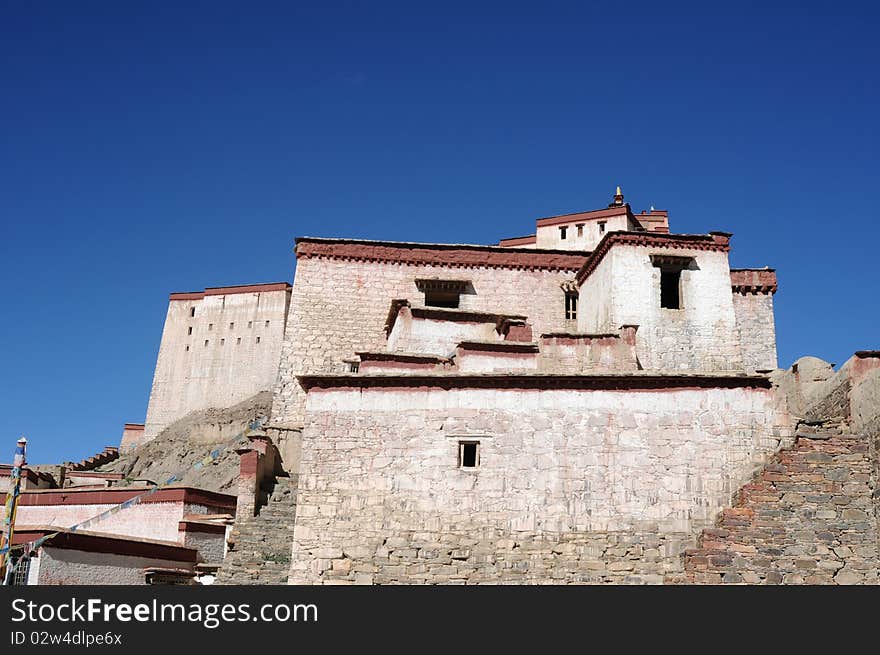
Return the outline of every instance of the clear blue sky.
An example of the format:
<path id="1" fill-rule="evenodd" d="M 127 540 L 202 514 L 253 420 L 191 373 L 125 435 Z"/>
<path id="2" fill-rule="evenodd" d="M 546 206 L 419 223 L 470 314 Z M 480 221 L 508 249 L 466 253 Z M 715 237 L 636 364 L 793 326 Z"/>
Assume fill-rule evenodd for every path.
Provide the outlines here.
<path id="1" fill-rule="evenodd" d="M 618 183 L 635 209 L 668 208 L 675 232 L 733 231 L 732 266 L 775 266 L 781 285 L 775 301 L 781 366 L 810 353 L 840 364 L 856 349 L 878 347 L 877 244 L 880 240 L 878 148 L 878 10 L 868 3 L 683 5 L 664 3 L 358 3 L 12 2 L 0 2 L 0 195 L 3 313 L 0 323 L 0 461 L 10 461 L 18 434 L 30 437 L 32 463 L 81 458 L 118 441 L 124 421 L 143 422 L 169 291 L 294 278 L 293 238 L 302 235 L 487 243 L 532 232 L 535 217 L 605 206 Z"/>

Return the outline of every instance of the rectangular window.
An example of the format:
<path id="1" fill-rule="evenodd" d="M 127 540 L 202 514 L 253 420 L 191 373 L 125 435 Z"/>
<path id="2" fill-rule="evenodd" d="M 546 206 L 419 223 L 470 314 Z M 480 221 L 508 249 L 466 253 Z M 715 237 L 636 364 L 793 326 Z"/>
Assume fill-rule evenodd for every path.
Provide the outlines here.
<path id="1" fill-rule="evenodd" d="M 225 339 L 222 339 L 221 337 L 220 344 L 221 346 L 225 345 Z"/>
<path id="2" fill-rule="evenodd" d="M 606 229 L 607 222 L 605 221 L 602 221 L 598 222 L 599 233 L 601 234 L 605 233 Z"/>
<path id="3" fill-rule="evenodd" d="M 205 340 L 204 342 L 204 346 L 207 347 L 209 343 L 209 340 Z"/>
<path id="4" fill-rule="evenodd" d="M 189 326 L 188 329 L 188 335 L 192 335 L 193 330 L 192 326 Z"/>
<path id="5" fill-rule="evenodd" d="M 357 362 L 348 362 L 348 371 L 352 373 L 356 373 L 359 372 L 359 363 Z"/>
<path id="6" fill-rule="evenodd" d="M 239 338 L 241 337 L 237 338 L 236 345 L 240 345 L 241 343 L 241 338 Z"/>
<path id="7" fill-rule="evenodd" d="M 230 330 L 234 329 L 234 322 L 230 322 L 229 324 L 229 328 Z"/>
<path id="8" fill-rule="evenodd" d="M 260 338 L 258 335 L 256 338 L 256 343 L 259 344 L 261 339 Z"/>
<path id="9" fill-rule="evenodd" d="M 190 348 L 190 346 L 188 345 L 186 345 L 185 350 L 187 352 L 189 352 Z"/>
<path id="10" fill-rule="evenodd" d="M 680 284 L 681 270 L 661 270 L 661 307 L 671 309 L 681 309 L 680 296 Z"/>
<path id="11" fill-rule="evenodd" d="M 452 292 L 433 290 L 425 290 L 425 305 L 430 307 L 453 308 L 458 308 L 460 304 L 460 295 L 456 292 Z"/>
<path id="12" fill-rule="evenodd" d="M 577 224 L 576 226 L 577 230 L 577 234 L 578 238 L 583 236 L 583 232 L 584 224 Z"/>
<path id="13" fill-rule="evenodd" d="M 210 323 L 208 325 L 208 331 L 211 331 L 213 329 L 213 325 L 214 324 Z"/>
<path id="14" fill-rule="evenodd" d="M 190 316 L 194 318 L 196 310 L 195 307 L 192 307 L 191 310 Z"/>
<path id="15" fill-rule="evenodd" d="M 480 461 L 479 441 L 459 441 L 459 454 L 458 463 L 460 468 L 467 469 L 473 469 L 478 468 Z"/>
<path id="16" fill-rule="evenodd" d="M 560 239 L 562 240 L 566 240 L 567 236 L 567 226 L 562 226 L 559 228 L 560 232 Z"/>
<path id="17" fill-rule="evenodd" d="M 577 314 L 578 294 L 575 292 L 569 291 L 565 293 L 565 320 L 573 320 L 577 318 Z"/>
<path id="18" fill-rule="evenodd" d="M 265 328 L 268 328 L 270 324 L 270 321 L 266 320 L 268 321 L 265 321 Z"/>
<path id="19" fill-rule="evenodd" d="M 253 325 L 252 321 L 249 321 L 248 324 L 248 328 L 252 328 L 252 323 Z"/>

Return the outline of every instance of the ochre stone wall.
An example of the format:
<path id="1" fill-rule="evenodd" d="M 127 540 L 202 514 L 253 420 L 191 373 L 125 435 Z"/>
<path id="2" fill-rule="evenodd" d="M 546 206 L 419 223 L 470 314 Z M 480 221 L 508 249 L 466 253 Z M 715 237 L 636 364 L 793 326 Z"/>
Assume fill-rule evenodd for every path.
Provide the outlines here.
<path id="1" fill-rule="evenodd" d="M 319 258 L 299 258 L 297 266 L 283 351 L 271 418 L 274 425 L 292 427 L 303 424 L 304 394 L 294 376 L 306 373 L 340 373 L 346 370 L 343 360 L 351 358 L 356 351 L 384 350 L 386 341 L 385 324 L 393 298 L 406 298 L 423 305 L 424 295 L 416 288 L 415 280 L 420 278 L 469 279 L 475 292 L 462 295 L 460 309 L 523 315 L 527 316 L 536 333 L 561 331 L 565 328 L 564 295 L 560 285 L 574 276 L 575 271 L 523 270 L 514 268 L 466 267 L 431 265 L 420 265 Z"/>
<path id="2" fill-rule="evenodd" d="M 411 391 L 356 389 L 310 391 L 303 441 L 291 573 L 291 582 L 359 581 L 440 582 L 451 580 L 482 581 L 498 572 L 530 582 L 587 581 L 578 576 L 614 577 L 612 572 L 657 575 L 674 572 L 678 564 L 660 561 L 676 554 L 667 539 L 683 544 L 682 537 L 712 523 L 734 493 L 786 439 L 786 416 L 778 412 L 770 389 L 746 388 L 607 390 L 442 389 L 418 388 Z M 458 467 L 459 440 L 479 440 L 480 462 L 476 470 Z M 653 535 L 646 562 L 627 548 L 649 533 Z M 552 561 L 566 562 L 555 574 Z M 473 552 L 452 553 L 453 546 Z M 529 574 L 510 573 L 516 566 Z"/>

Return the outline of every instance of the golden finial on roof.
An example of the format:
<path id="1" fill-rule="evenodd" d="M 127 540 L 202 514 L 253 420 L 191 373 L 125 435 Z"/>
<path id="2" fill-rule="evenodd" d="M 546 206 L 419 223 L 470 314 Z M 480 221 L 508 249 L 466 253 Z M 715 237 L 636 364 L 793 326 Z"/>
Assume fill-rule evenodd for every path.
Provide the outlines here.
<path id="1" fill-rule="evenodd" d="M 621 187 L 618 185 L 616 188 L 616 192 L 614 196 L 613 202 L 608 207 L 622 206 L 623 204 L 624 197 L 621 190 Z"/>

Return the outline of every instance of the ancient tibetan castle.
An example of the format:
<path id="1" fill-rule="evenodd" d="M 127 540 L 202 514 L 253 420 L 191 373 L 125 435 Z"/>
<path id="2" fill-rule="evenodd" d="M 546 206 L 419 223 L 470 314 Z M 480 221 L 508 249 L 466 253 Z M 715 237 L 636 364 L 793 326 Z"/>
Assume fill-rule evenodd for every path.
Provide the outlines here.
<path id="1" fill-rule="evenodd" d="M 731 233 L 676 234 L 665 210 L 633 212 L 619 189 L 602 209 L 537 219 L 535 233 L 486 246 L 298 237 L 294 281 L 171 293 L 145 424 L 128 424 L 112 462 L 79 470 L 107 493 L 130 494 L 156 480 L 134 480 L 179 442 L 201 454 L 263 418 L 228 460 L 229 475 L 218 485 L 207 473 L 173 497 L 180 512 L 138 535 L 194 548 L 189 566 L 155 564 L 154 572 L 213 564 L 217 582 L 323 584 L 466 583 L 877 583 L 878 573 L 877 509 L 872 493 L 879 468 L 875 441 L 880 430 L 880 352 L 861 350 L 840 368 L 808 356 L 784 371 L 777 368 L 773 299 L 778 281 L 773 268 L 730 269 Z M 36 497 L 78 487 L 56 480 L 30 493 Z M 76 518 L 59 510 L 51 517 L 33 515 L 33 522 L 71 522 Z"/>

